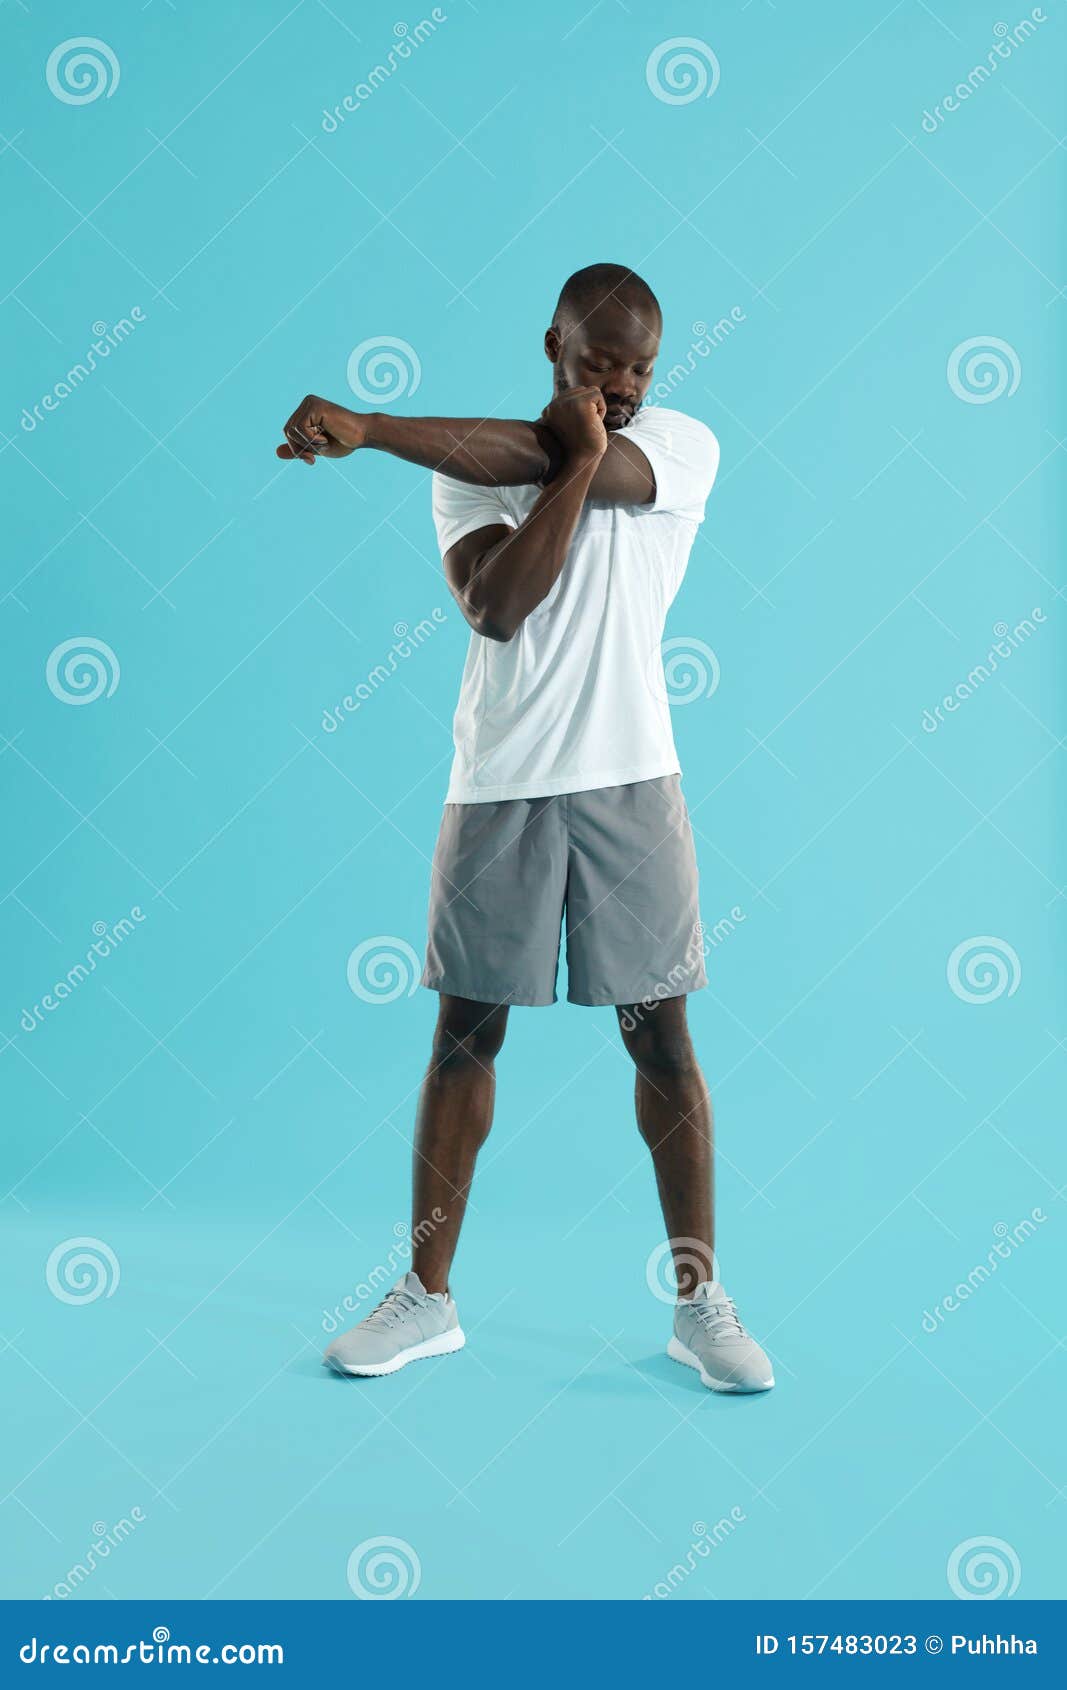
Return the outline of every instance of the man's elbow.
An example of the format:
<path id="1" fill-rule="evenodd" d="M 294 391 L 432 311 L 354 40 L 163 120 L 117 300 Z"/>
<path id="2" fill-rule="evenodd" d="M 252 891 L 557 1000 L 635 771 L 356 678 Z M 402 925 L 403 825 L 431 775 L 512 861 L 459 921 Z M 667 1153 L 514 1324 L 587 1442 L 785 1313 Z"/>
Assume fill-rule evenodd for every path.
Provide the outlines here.
<path id="1" fill-rule="evenodd" d="M 467 591 L 456 595 L 464 618 L 473 631 L 482 637 L 497 643 L 506 643 L 512 639 L 521 625 L 522 617 L 514 615 L 506 606 L 496 603 L 480 594 Z"/>
<path id="2" fill-rule="evenodd" d="M 496 643 L 506 643 L 513 639 L 523 622 L 526 612 L 516 605 L 508 583 L 498 578 L 490 568 L 491 554 L 476 559 L 463 585 L 453 584 L 453 591 L 465 620 L 475 633 Z"/>
<path id="3" fill-rule="evenodd" d="M 521 620 L 512 620 L 499 613 L 491 613 L 486 611 L 476 612 L 472 611 L 467 614 L 467 620 L 474 631 L 483 637 L 497 643 L 507 643 L 513 638 L 521 625 Z"/>

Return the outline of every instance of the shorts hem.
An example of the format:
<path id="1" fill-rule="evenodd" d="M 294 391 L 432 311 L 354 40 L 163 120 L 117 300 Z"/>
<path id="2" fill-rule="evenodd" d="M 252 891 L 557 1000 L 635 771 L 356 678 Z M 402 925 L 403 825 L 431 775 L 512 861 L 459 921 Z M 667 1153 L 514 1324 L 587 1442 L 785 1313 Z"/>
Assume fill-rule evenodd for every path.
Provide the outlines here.
<path id="1" fill-rule="evenodd" d="M 585 1007 L 621 1007 L 646 1004 L 650 1009 L 657 1003 L 689 995 L 707 987 L 709 981 L 704 977 L 672 991 L 663 993 L 648 989 L 624 995 L 606 994 L 581 994 L 569 987 L 566 1001 Z"/>
<path id="2" fill-rule="evenodd" d="M 551 996 L 518 993 L 513 991 L 502 993 L 494 988 L 474 987 L 465 983 L 461 985 L 443 977 L 429 978 L 423 977 L 419 983 L 425 988 L 435 992 L 464 998 L 472 1001 L 492 1004 L 496 1006 L 547 1007 L 558 1001 L 555 993 Z"/>

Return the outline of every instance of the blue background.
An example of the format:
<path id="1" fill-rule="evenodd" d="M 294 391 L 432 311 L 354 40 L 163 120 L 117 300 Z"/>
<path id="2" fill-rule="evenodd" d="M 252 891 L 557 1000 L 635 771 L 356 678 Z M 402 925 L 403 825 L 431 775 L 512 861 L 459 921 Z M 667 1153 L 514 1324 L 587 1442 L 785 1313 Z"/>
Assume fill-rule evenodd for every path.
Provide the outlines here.
<path id="1" fill-rule="evenodd" d="M 419 1560 L 418 1597 L 642 1597 L 732 1508 L 743 1516 L 673 1597 L 944 1597 L 951 1552 L 975 1536 L 1009 1544 L 1023 1597 L 1055 1594 L 1051 1546 L 1063 1523 L 1062 1154 L 1063 1039 L 1062 674 L 1063 5 L 929 134 L 921 120 L 991 50 L 996 19 L 958 1 L 800 5 L 455 5 L 332 134 L 321 120 L 424 15 L 338 1 L 153 4 L 4 9 L 4 436 L 3 771 L 4 1398 L 11 1426 L 0 1457 L 7 1595 L 43 1596 L 134 1506 L 145 1520 L 78 1589 L 82 1597 L 349 1597 L 348 1555 L 366 1539 L 397 1537 Z M 599 258 L 640 268 L 665 306 L 661 376 L 734 306 L 743 315 L 668 400 L 716 429 L 723 465 L 667 635 L 715 651 L 721 683 L 674 714 L 710 926 L 739 908 L 691 1017 L 718 1108 L 722 1275 L 777 1364 L 779 1389 L 761 1400 L 717 1399 L 663 1356 L 670 1314 L 645 1283 L 661 1225 L 612 1014 L 566 1006 L 516 1013 L 500 1060 L 497 1123 L 483 1159 L 454 1282 L 470 1341 L 463 1355 L 364 1389 L 322 1371 L 323 1313 L 402 1260 L 412 1113 L 436 1004 L 427 992 L 353 992 L 347 959 L 365 939 L 419 951 L 466 630 L 439 576 L 425 475 L 381 456 L 306 469 L 274 461 L 280 425 L 307 390 L 345 400 L 352 348 L 389 335 L 412 347 L 421 375 L 397 410 L 535 415 L 549 395 L 540 338 L 564 275 Z M 68 105 L 46 83 L 51 49 L 83 33 L 103 35 L 122 73 L 110 96 Z M 703 39 L 722 68 L 714 94 L 671 105 L 647 85 L 648 56 L 683 35 Z M 48 655 L 80 636 L 107 643 L 121 671 L 112 694 L 75 708 L 48 686 Z M 64 1303 L 45 1279 L 51 1251 L 84 1236 L 114 1252 L 110 1294 Z M 968 404 L 946 376 L 957 347 L 993 335 L 1018 388 Z M 1009 628 L 1040 608 L 1046 620 L 933 734 L 921 722 Z M 949 956 L 978 935 L 996 940 L 1011 985 L 971 1003 L 949 987 Z M 26 1031 L 21 1018 L 135 905 L 146 918 L 72 995 Z M 331 736 L 321 719 L 436 608 L 446 619 Z M 20 419 L 135 305 L 145 321 L 30 431 Z M 1035 1207 L 1048 1219 L 931 1334 L 929 1312 Z"/>

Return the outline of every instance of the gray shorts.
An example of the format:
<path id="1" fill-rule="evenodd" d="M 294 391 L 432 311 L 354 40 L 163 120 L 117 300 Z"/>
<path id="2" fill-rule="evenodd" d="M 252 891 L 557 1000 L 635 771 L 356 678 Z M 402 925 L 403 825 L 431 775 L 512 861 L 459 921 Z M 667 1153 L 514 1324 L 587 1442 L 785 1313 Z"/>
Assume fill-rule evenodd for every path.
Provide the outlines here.
<path id="1" fill-rule="evenodd" d="M 433 863 L 426 962 L 421 984 L 437 991 L 492 1004 L 542 1005 L 553 1004 L 564 914 L 566 923 L 569 1001 L 585 1005 L 632 1004 L 687 994 L 706 985 L 695 854 L 688 814 L 677 774 L 629 784 L 563 795 L 471 804 L 446 803 Z"/>

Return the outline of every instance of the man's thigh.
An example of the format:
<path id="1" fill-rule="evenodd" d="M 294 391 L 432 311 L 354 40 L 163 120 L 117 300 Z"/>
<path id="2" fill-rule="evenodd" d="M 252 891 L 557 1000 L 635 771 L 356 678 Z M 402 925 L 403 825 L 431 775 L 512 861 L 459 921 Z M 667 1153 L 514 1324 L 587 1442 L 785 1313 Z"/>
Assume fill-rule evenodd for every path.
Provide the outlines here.
<path id="1" fill-rule="evenodd" d="M 422 984 L 443 994 L 498 1004 L 542 1005 L 554 1002 L 567 864 L 565 823 L 559 799 L 534 797 L 483 804 L 446 804 L 433 861 L 427 952 Z"/>
<path id="2" fill-rule="evenodd" d="M 570 1001 L 595 1005 L 627 1005 L 682 996 L 706 985 L 700 917 L 697 866 L 688 814 L 676 775 L 571 796 L 567 896 L 567 949 Z"/>

